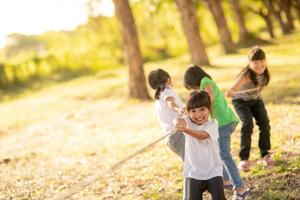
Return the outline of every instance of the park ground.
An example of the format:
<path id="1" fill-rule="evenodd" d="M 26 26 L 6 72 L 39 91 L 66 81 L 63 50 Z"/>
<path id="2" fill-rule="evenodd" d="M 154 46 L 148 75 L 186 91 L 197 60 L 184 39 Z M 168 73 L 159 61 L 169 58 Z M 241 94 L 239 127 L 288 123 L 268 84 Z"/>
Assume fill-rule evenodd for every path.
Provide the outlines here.
<path id="1" fill-rule="evenodd" d="M 112 173 L 106 173 L 109 167 L 162 136 L 162 132 L 154 113 L 153 100 L 143 102 L 127 98 L 128 91 L 127 84 L 128 78 L 126 68 L 101 71 L 94 75 L 86 76 L 55 84 L 50 84 L 38 90 L 29 90 L 0 103 L 1 124 L 0 129 L 0 199 L 12 199 L 16 200 L 27 199 L 52 199 L 56 195 L 67 191 L 79 185 L 88 178 L 100 177 L 96 181 L 74 195 L 69 199 L 119 199 L 126 200 L 161 199 L 170 200 L 182 198 L 182 164 L 178 157 L 169 150 L 163 142 L 158 143 L 150 150 L 133 158 L 121 166 Z M 297 32 L 271 41 L 263 47 L 267 54 L 268 64 L 271 75 L 271 83 L 264 89 L 263 94 L 272 127 L 272 151 L 275 161 L 275 166 L 271 169 L 266 169 L 261 162 L 257 145 L 258 137 L 258 129 L 254 131 L 250 161 L 252 167 L 250 171 L 242 174 L 247 185 L 253 187 L 253 193 L 249 199 L 256 200 L 291 200 L 300 199 L 300 55 L 300 33 Z M 212 67 L 204 67 L 207 71 L 216 81 L 223 92 L 232 85 L 242 67 L 246 65 L 248 48 L 242 48 L 236 54 L 224 55 L 216 52 L 215 47 L 211 47 L 209 51 Z M 146 63 L 144 67 L 146 76 L 150 70 L 160 67 L 168 71 L 172 76 L 175 89 L 184 100 L 188 92 L 182 85 L 182 76 L 189 61 L 188 55 L 158 62 Z M 232 136 L 232 153 L 238 162 L 239 134 L 240 124 Z M 226 195 L 229 200 L 232 192 L 226 191 Z M 149 90 L 152 96 L 153 91 Z"/>

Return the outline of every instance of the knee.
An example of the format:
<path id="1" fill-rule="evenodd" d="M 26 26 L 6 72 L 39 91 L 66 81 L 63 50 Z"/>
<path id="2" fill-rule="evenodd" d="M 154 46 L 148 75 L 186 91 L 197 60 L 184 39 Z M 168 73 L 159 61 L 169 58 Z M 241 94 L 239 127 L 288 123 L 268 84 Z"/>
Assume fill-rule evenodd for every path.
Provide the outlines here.
<path id="1" fill-rule="evenodd" d="M 270 127 L 269 121 L 267 120 L 263 120 L 265 121 L 259 121 L 257 124 L 260 130 L 269 131 L 270 131 L 271 128 Z"/>
<path id="2" fill-rule="evenodd" d="M 222 160 L 225 160 L 231 158 L 231 156 L 230 152 L 225 150 L 221 150 L 219 154 Z"/>
<path id="3" fill-rule="evenodd" d="M 242 124 L 242 133 L 251 134 L 253 130 L 253 123 L 249 121 L 243 121 Z"/>

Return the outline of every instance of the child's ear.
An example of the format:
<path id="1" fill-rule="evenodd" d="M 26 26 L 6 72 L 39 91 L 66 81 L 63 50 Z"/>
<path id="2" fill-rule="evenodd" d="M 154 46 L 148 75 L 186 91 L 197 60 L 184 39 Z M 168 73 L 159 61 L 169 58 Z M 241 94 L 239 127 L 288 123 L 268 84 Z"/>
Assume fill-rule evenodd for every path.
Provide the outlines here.
<path id="1" fill-rule="evenodd" d="M 167 84 L 172 86 L 172 82 L 171 78 L 168 78 L 167 80 Z"/>

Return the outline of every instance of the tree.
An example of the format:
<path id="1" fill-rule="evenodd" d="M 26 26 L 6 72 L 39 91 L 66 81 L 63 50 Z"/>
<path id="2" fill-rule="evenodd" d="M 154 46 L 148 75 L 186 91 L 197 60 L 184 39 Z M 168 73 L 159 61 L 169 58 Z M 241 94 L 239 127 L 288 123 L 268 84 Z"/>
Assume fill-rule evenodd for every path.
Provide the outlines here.
<path id="1" fill-rule="evenodd" d="M 300 20 L 300 0 L 293 0 L 292 2 L 292 6 L 295 7 L 296 10 L 298 15 L 298 20 Z"/>
<path id="2" fill-rule="evenodd" d="M 267 8 L 264 2 L 265 1 L 262 1 L 262 5 L 253 7 L 248 6 L 250 7 L 247 8 L 254 13 L 257 14 L 262 17 L 266 24 L 267 30 L 271 38 L 275 38 L 273 24 L 272 22 L 270 10 Z"/>
<path id="3" fill-rule="evenodd" d="M 244 42 L 249 34 L 245 24 L 244 18 L 241 7 L 240 6 L 239 0 L 230 0 L 232 8 L 236 16 L 238 25 L 239 35 L 239 42 Z"/>
<path id="4" fill-rule="evenodd" d="M 204 0 L 207 5 L 213 16 L 218 29 L 222 45 L 224 49 L 225 53 L 231 53 L 235 52 L 235 46 L 234 46 L 230 31 L 229 30 L 225 16 L 221 5 L 221 1 L 219 0 Z"/>
<path id="5" fill-rule="evenodd" d="M 135 98 L 143 100 L 150 99 L 149 93 L 148 93 L 144 74 L 142 57 L 139 44 L 138 35 L 136 29 L 134 18 L 128 0 L 113 0 L 117 17 L 120 23 L 124 44 L 124 48 L 127 60 L 129 71 L 129 97 Z"/>
<path id="6" fill-rule="evenodd" d="M 280 0 L 279 4 L 283 11 L 285 15 L 286 19 L 286 25 L 288 29 L 289 30 L 293 30 L 295 29 L 293 21 L 293 18 L 291 14 L 292 0 Z"/>
<path id="7" fill-rule="evenodd" d="M 270 10 L 271 14 L 272 12 L 273 14 L 279 23 L 282 31 L 283 33 L 284 34 L 288 34 L 290 32 L 287 26 L 284 22 L 281 15 L 281 9 L 276 0 L 267 0 L 266 2 L 267 6 Z"/>
<path id="8" fill-rule="evenodd" d="M 179 11 L 180 11 L 184 32 L 186 36 L 188 44 L 192 62 L 200 66 L 209 64 L 209 60 L 207 54 L 205 50 L 205 46 L 204 42 L 203 42 L 199 32 L 199 29 L 195 13 L 191 0 L 176 0 L 176 3 Z"/>

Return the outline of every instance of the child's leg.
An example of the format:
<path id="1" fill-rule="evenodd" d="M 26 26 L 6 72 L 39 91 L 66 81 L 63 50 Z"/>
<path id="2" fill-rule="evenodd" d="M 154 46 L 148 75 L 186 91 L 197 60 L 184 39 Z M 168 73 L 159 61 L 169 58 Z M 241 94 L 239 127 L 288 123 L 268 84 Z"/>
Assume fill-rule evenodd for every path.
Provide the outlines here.
<path id="1" fill-rule="evenodd" d="M 239 156 L 241 160 L 248 160 L 250 155 L 251 143 L 251 136 L 253 132 L 253 122 L 252 120 L 253 116 L 252 112 L 250 108 L 251 102 L 248 102 L 240 100 L 233 100 L 233 104 L 236 111 L 242 123 L 241 133 L 240 148 Z"/>
<path id="2" fill-rule="evenodd" d="M 195 180 L 197 179 L 189 178 L 185 178 L 184 196 L 184 200 L 202 200 L 202 196 L 204 191 L 207 190 L 208 184 L 207 186 L 207 181 Z"/>
<path id="3" fill-rule="evenodd" d="M 167 146 L 183 160 L 184 160 L 185 144 L 185 137 L 183 133 L 181 132 L 177 132 L 167 137 Z"/>
<path id="4" fill-rule="evenodd" d="M 212 200 L 225 200 L 224 190 L 223 186 L 223 182 L 222 177 L 218 176 L 220 177 L 215 177 L 208 180 L 208 190 L 211 194 L 212 196 Z"/>
<path id="5" fill-rule="evenodd" d="M 266 109 L 265 108 L 264 102 L 261 100 L 257 100 L 257 101 L 256 105 L 252 108 L 254 118 L 256 119 L 256 123 L 259 127 L 259 145 L 261 156 L 262 157 L 264 157 L 269 154 L 269 150 L 271 149 L 270 136 L 270 129 L 269 120 Z"/>
<path id="6" fill-rule="evenodd" d="M 221 127 L 219 127 L 219 138 L 218 140 L 220 152 L 220 156 L 227 171 L 229 175 L 233 185 L 233 189 L 243 186 L 243 182 L 241 178 L 235 162 L 232 157 L 232 156 L 230 152 L 231 134 L 234 130 L 236 123 L 232 123 Z"/>

